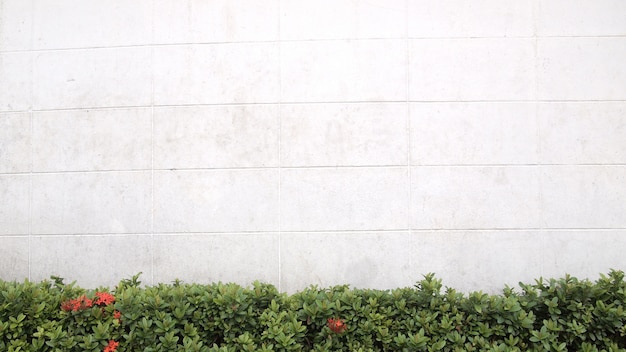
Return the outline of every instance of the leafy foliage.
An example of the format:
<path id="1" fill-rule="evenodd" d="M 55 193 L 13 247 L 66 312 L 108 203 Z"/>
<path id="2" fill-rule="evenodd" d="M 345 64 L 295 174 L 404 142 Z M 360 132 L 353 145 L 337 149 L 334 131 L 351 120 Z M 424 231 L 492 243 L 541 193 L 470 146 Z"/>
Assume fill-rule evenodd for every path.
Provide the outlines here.
<path id="1" fill-rule="evenodd" d="M 0 351 L 176 351 L 220 352 L 249 351 L 598 351 L 626 351 L 626 285 L 623 271 L 612 271 L 593 282 L 566 276 L 560 279 L 538 280 L 533 284 L 520 283 L 520 289 L 505 288 L 500 296 L 475 292 L 465 295 L 443 285 L 430 273 L 413 287 L 385 291 L 360 289 L 338 286 L 323 289 L 314 286 L 292 295 L 280 293 L 271 285 L 256 282 L 248 288 L 233 284 L 216 283 L 207 285 L 175 283 L 142 288 L 138 275 L 129 280 L 122 280 L 115 289 L 84 290 L 57 277 L 40 283 L 0 281 Z"/>

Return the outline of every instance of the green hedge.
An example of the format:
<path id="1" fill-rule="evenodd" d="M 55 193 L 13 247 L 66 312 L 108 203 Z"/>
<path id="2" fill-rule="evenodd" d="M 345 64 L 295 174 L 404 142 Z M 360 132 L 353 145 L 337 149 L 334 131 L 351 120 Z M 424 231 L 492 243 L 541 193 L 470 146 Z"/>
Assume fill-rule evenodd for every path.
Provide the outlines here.
<path id="1" fill-rule="evenodd" d="M 175 283 L 142 288 L 137 276 L 123 281 L 114 289 L 86 290 L 57 278 L 39 283 L 0 281 L 0 351 L 319 351 L 626 351 L 626 314 L 624 307 L 626 286 L 623 271 L 612 271 L 595 282 L 568 277 L 556 280 L 538 280 L 533 284 L 520 284 L 520 289 L 505 288 L 502 294 L 492 295 L 476 292 L 465 295 L 450 288 L 442 289 L 441 281 L 430 274 L 413 287 L 387 291 L 354 289 L 342 285 L 325 289 L 313 287 L 292 295 L 281 294 L 272 285 L 257 283 L 248 288 L 233 284 L 216 283 L 208 285 Z"/>

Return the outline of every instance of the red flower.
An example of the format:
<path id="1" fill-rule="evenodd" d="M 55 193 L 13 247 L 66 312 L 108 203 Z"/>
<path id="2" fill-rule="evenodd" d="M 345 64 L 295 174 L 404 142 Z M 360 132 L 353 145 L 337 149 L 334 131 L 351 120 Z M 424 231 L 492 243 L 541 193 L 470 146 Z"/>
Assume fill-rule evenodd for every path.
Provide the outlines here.
<path id="1" fill-rule="evenodd" d="M 109 293 L 105 292 L 96 292 L 96 295 L 95 304 L 100 305 L 108 305 L 114 302 L 115 301 L 115 297 Z"/>
<path id="2" fill-rule="evenodd" d="M 61 309 L 64 311 L 68 312 L 73 310 L 74 308 L 73 300 L 69 300 L 61 303 Z"/>
<path id="3" fill-rule="evenodd" d="M 115 310 L 113 315 L 114 319 L 116 319 L 120 320 L 121 318 L 121 312 L 120 312 L 116 310 Z"/>
<path id="4" fill-rule="evenodd" d="M 347 327 L 342 319 L 336 318 L 329 318 L 327 321 L 327 326 L 335 333 L 339 334 L 343 333 L 346 329 Z"/>
<path id="5" fill-rule="evenodd" d="M 93 303 L 93 301 L 85 296 L 84 295 L 75 299 L 66 301 L 61 304 L 61 309 L 65 311 L 77 311 L 92 307 Z"/>
<path id="6" fill-rule="evenodd" d="M 108 344 L 104 349 L 103 352 L 114 352 L 116 351 L 119 344 L 120 343 L 113 340 L 110 340 Z"/>
<path id="7" fill-rule="evenodd" d="M 81 296 L 83 297 L 80 297 L 80 305 L 81 309 L 92 307 L 93 303 L 93 301 L 92 300 L 85 297 L 85 296 Z"/>

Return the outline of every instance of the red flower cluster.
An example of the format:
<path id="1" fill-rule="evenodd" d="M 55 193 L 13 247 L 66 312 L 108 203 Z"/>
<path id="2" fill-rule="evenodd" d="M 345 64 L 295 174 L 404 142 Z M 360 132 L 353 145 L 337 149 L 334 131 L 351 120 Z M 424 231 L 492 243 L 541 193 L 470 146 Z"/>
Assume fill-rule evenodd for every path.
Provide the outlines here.
<path id="1" fill-rule="evenodd" d="M 115 302 L 115 297 L 111 294 L 107 292 L 96 292 L 93 300 L 88 298 L 84 295 L 77 298 L 65 301 L 61 303 L 61 309 L 66 312 L 83 310 L 91 307 L 95 305 L 98 306 L 106 306 Z M 120 343 L 113 340 L 109 340 L 108 345 L 104 348 L 103 352 L 115 352 L 119 344 Z M 115 309 L 113 313 L 113 318 L 119 320 L 121 317 L 121 313 Z M 100 309 L 104 312 L 105 308 Z"/>
<path id="2" fill-rule="evenodd" d="M 94 303 L 97 305 L 105 306 L 110 304 L 114 302 L 115 301 L 115 297 L 109 293 L 105 292 L 96 292 L 96 297 Z"/>
<path id="3" fill-rule="evenodd" d="M 343 333 L 346 329 L 347 327 L 342 319 L 336 318 L 329 318 L 327 321 L 327 326 L 335 333 L 339 334 Z"/>
<path id="4" fill-rule="evenodd" d="M 92 307 L 93 303 L 94 302 L 90 299 L 86 298 L 87 297 L 83 295 L 75 299 L 66 301 L 61 304 L 61 309 L 65 311 L 77 311 Z"/>
<path id="5" fill-rule="evenodd" d="M 113 340 L 110 340 L 108 344 L 104 349 L 103 352 L 114 352 L 116 351 L 119 344 L 120 343 Z"/>
<path id="6" fill-rule="evenodd" d="M 94 305 L 105 306 L 110 304 L 115 301 L 115 297 L 109 293 L 105 292 L 96 292 L 96 298 L 93 300 L 88 298 L 84 295 L 74 299 L 66 301 L 61 303 L 61 309 L 65 311 L 77 311 L 92 307 Z"/>

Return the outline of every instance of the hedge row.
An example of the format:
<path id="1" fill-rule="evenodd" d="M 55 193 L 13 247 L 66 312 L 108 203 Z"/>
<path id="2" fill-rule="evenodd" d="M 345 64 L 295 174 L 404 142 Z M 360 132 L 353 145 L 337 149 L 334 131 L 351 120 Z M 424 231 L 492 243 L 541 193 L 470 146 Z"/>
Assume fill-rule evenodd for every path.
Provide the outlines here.
<path id="1" fill-rule="evenodd" d="M 280 293 L 272 285 L 257 283 L 248 288 L 233 284 L 216 283 L 208 285 L 175 283 L 141 287 L 138 276 L 122 281 L 113 289 L 86 290 L 57 278 L 39 283 L 0 281 L 0 351 L 274 351 L 626 351 L 625 308 L 626 288 L 623 271 L 612 271 L 593 282 L 568 276 L 557 280 L 538 280 L 533 284 L 521 284 L 518 290 L 507 287 L 498 296 L 476 292 L 465 295 L 450 288 L 442 289 L 441 281 L 430 274 L 411 288 L 400 288 L 389 291 L 356 289 L 340 286 L 324 289 L 313 287 L 292 295 Z"/>

